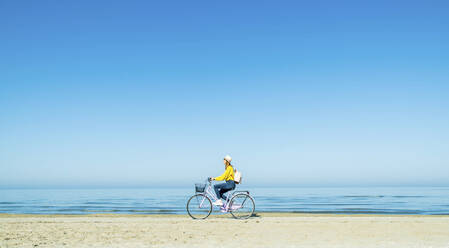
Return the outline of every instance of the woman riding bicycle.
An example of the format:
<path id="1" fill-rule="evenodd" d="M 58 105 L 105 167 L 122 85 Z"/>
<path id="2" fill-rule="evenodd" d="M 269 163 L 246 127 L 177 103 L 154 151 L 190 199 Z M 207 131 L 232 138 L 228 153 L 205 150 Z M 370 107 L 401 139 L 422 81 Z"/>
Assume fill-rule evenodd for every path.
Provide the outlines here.
<path id="1" fill-rule="evenodd" d="M 227 154 L 224 158 L 223 162 L 225 166 L 225 171 L 221 176 L 213 178 L 211 178 L 212 180 L 221 181 L 225 180 L 225 183 L 218 184 L 214 185 L 215 192 L 217 196 L 218 200 L 213 203 L 213 205 L 221 206 L 224 203 L 220 200 L 222 199 L 226 200 L 223 195 L 225 193 L 231 190 L 235 189 L 234 174 L 234 170 L 231 164 L 231 162 L 232 158 L 228 155 Z"/>

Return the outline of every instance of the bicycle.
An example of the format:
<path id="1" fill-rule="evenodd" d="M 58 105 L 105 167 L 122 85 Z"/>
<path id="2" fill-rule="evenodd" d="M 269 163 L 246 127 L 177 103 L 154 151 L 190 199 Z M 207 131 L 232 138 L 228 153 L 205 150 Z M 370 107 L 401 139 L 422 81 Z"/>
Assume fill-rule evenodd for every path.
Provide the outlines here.
<path id="1" fill-rule="evenodd" d="M 186 207 L 188 213 L 191 218 L 195 219 L 205 219 L 211 214 L 213 207 L 212 202 L 218 200 L 212 188 L 211 178 L 208 178 L 206 184 L 195 184 L 195 195 L 191 196 L 187 202 Z M 249 191 L 232 191 L 227 194 L 226 201 L 222 206 L 216 206 L 220 207 L 220 211 L 224 213 L 231 213 L 232 216 L 237 219 L 246 219 L 252 216 L 255 210 L 255 206 L 254 199 L 249 195 Z"/>

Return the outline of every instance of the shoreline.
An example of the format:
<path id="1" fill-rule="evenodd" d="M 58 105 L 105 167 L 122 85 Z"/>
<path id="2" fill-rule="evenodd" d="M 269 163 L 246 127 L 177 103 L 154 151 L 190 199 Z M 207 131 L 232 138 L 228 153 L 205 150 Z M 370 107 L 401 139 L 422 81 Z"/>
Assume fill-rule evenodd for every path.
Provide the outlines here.
<path id="1" fill-rule="evenodd" d="M 250 219 L 265 217 L 417 217 L 428 218 L 449 217 L 449 214 L 434 215 L 416 214 L 365 214 L 367 213 L 359 214 L 349 214 L 341 213 L 343 214 L 327 213 L 305 213 L 283 212 L 256 212 Z M 118 217 L 143 218 L 181 218 L 186 217 L 190 219 L 191 217 L 187 214 L 139 214 L 117 213 L 98 213 L 76 214 L 48 214 L 6 213 L 0 213 L 0 218 L 30 217 L 53 217 L 51 218 L 60 217 L 113 217 L 111 218 Z M 207 219 L 217 217 L 221 218 L 229 216 L 228 217 L 232 218 L 231 213 L 217 213 L 213 212 Z"/>

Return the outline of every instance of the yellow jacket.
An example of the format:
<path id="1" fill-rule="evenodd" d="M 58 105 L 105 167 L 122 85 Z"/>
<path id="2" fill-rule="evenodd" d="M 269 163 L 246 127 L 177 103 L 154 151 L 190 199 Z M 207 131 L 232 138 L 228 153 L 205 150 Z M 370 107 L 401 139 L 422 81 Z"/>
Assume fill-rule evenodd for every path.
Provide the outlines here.
<path id="1" fill-rule="evenodd" d="M 213 180 L 220 181 L 224 180 L 226 181 L 230 180 L 234 180 L 234 170 L 232 166 L 228 166 L 225 171 L 221 176 L 213 178 L 215 179 Z"/>

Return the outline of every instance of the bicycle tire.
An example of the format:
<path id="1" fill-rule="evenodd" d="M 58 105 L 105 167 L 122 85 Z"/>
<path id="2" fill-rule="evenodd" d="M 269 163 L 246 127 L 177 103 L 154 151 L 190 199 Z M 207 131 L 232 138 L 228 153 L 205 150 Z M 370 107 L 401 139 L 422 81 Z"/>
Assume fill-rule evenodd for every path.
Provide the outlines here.
<path id="1" fill-rule="evenodd" d="M 213 205 L 212 206 L 212 201 L 206 195 L 202 194 L 196 194 L 192 196 L 191 196 L 187 202 L 186 207 L 187 212 L 192 219 L 205 219 L 211 214 Z M 192 212 L 189 206 L 191 206 L 192 204 L 192 209 L 193 211 L 193 204 L 192 200 L 199 197 L 205 200 L 208 205 L 209 206 L 205 206 L 203 212 L 205 213 L 204 216 L 200 215 L 201 216 L 198 216 Z M 201 209 L 201 207 L 198 208 Z"/>
<path id="2" fill-rule="evenodd" d="M 247 219 L 253 215 L 255 210 L 255 203 L 253 199 L 249 194 L 244 193 L 240 193 L 233 196 L 230 201 L 230 212 L 234 218 L 239 219 Z M 238 216 L 237 213 L 238 211 L 232 209 L 234 205 L 234 204 L 237 205 L 237 203 L 234 203 L 238 197 L 242 197 L 240 196 L 245 196 L 245 200 L 243 200 L 242 206 L 245 202 L 246 204 L 246 200 L 250 200 L 250 204 L 252 204 L 251 210 L 246 214 L 242 216 Z"/>

